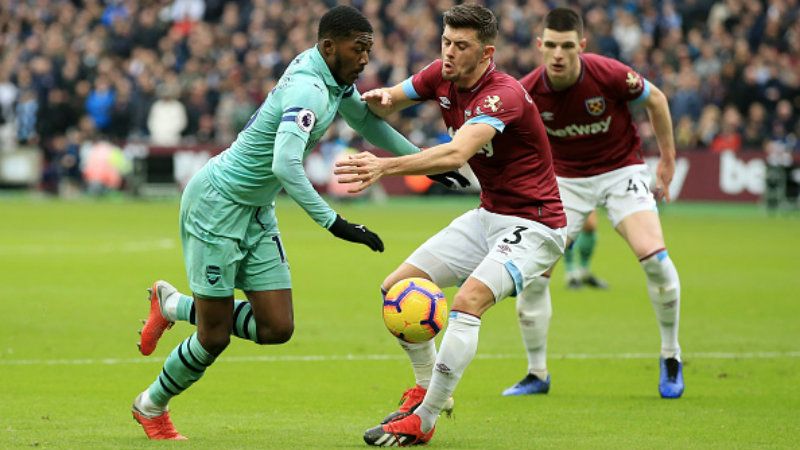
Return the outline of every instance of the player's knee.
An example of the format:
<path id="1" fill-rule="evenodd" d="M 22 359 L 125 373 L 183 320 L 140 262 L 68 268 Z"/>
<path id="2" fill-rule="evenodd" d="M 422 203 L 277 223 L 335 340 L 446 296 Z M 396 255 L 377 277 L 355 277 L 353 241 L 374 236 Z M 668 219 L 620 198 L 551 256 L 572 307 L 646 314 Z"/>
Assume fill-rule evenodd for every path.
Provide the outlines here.
<path id="1" fill-rule="evenodd" d="M 473 290 L 464 290 L 462 289 L 457 292 L 454 297 L 452 310 L 460 311 L 479 317 L 495 302 L 493 296 L 482 295 L 482 294 Z"/>
<path id="2" fill-rule="evenodd" d="M 647 278 L 650 283 L 657 286 L 666 287 L 677 283 L 677 272 L 666 250 L 663 250 L 642 260 L 641 264 Z"/>
<path id="3" fill-rule="evenodd" d="M 293 321 L 286 321 L 288 322 L 275 323 L 265 326 L 259 326 L 257 329 L 257 335 L 258 343 L 263 345 L 280 344 L 287 343 L 291 338 L 294 331 L 294 326 Z"/>
<path id="4" fill-rule="evenodd" d="M 208 331 L 198 331 L 198 339 L 205 350 L 212 355 L 217 356 L 221 354 L 230 343 L 230 331 L 226 332 L 214 330 Z"/>
<path id="5" fill-rule="evenodd" d="M 387 278 L 380 286 L 381 295 L 385 298 L 385 297 L 388 292 L 391 285 L 388 284 L 389 278 Z"/>
<path id="6" fill-rule="evenodd" d="M 381 292 L 385 295 L 393 285 L 397 282 L 401 280 L 394 272 L 385 278 L 380 287 L 381 288 Z"/>
<path id="7" fill-rule="evenodd" d="M 288 342 L 291 338 L 293 336 L 294 328 L 293 324 L 290 323 L 274 330 L 272 338 L 272 343 L 277 344 L 282 344 Z"/>

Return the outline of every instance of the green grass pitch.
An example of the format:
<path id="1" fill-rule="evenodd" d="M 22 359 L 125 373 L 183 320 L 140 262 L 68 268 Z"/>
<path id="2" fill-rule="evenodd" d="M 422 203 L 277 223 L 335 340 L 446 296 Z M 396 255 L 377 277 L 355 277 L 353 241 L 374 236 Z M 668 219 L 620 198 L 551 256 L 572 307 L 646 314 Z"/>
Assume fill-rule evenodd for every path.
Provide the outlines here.
<path id="1" fill-rule="evenodd" d="M 294 278 L 296 333 L 287 345 L 267 347 L 236 339 L 201 381 L 170 404 L 175 426 L 191 440 L 187 443 L 149 442 L 129 414 L 132 398 L 155 378 L 168 351 L 193 331 L 187 323 L 176 324 L 150 358 L 138 355 L 136 331 L 147 312 L 145 288 L 160 277 L 187 289 L 177 231 L 177 201 L 54 201 L 25 198 L 0 198 L 0 274 L 3 323 L 0 327 L 0 448 L 260 448 L 365 448 L 361 434 L 394 408 L 401 392 L 413 382 L 405 356 L 382 326 L 378 284 L 422 241 L 476 203 L 476 198 L 392 200 L 384 204 L 353 203 L 335 205 L 348 220 L 366 224 L 382 236 L 388 249 L 382 255 L 336 239 L 315 225 L 289 198 L 280 198 L 278 214 Z M 549 348 L 553 384 L 549 396 L 504 399 L 499 392 L 522 377 L 526 365 L 511 299 L 503 302 L 485 314 L 478 353 L 457 390 L 455 418 L 441 420 L 429 448 L 587 448 L 798 448 L 800 442 L 800 217 L 768 217 L 755 206 L 675 204 L 661 211 L 668 247 L 681 276 L 683 294 L 681 332 L 687 389 L 681 400 L 660 400 L 657 391 L 659 337 L 639 264 L 603 217 L 593 269 L 612 285 L 608 292 L 565 290 L 561 266 L 555 270 L 552 292 L 554 309 Z"/>

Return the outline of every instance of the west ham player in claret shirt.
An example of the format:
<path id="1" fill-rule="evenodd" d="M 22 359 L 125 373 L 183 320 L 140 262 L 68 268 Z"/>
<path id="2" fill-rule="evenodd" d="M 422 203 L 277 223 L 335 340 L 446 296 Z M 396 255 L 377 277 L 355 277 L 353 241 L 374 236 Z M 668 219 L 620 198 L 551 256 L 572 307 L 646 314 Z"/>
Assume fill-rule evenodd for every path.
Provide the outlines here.
<path id="1" fill-rule="evenodd" d="M 426 242 L 382 282 L 383 293 L 396 282 L 409 277 L 426 277 L 442 287 L 461 285 L 453 300 L 449 322 L 437 356 L 434 340 L 416 344 L 399 342 L 410 358 L 417 385 L 405 392 L 400 409 L 387 416 L 381 424 L 365 432 L 364 439 L 369 445 L 384 446 L 421 444 L 432 438 L 436 420 L 441 411 L 452 407 L 451 395 L 477 349 L 482 314 L 505 297 L 523 292 L 561 257 L 566 240 L 566 217 L 562 208 L 546 133 L 535 104 L 516 79 L 496 70 L 493 59 L 497 22 L 491 11 L 478 5 L 457 5 L 445 12 L 441 58 L 399 85 L 364 93 L 362 97 L 376 114 L 383 116 L 422 100 L 433 100 L 439 104 L 445 124 L 453 134 L 453 141 L 423 151 L 411 157 L 378 158 L 369 153 L 361 153 L 337 164 L 341 182 L 359 183 L 352 190 L 362 190 L 385 175 L 433 174 L 456 169 L 468 162 L 482 186 L 480 206 L 464 214 Z"/>
<path id="2" fill-rule="evenodd" d="M 544 64 L 523 78 L 521 82 L 536 103 L 550 140 L 559 187 L 568 219 L 568 235 L 571 241 L 579 233 L 588 215 L 598 206 L 604 206 L 615 229 L 626 240 L 645 272 L 647 288 L 656 316 L 661 337 L 659 391 L 662 398 L 680 398 L 684 389 L 678 334 L 680 295 L 679 277 L 666 249 L 656 203 L 662 198 L 669 202 L 669 185 L 675 170 L 675 152 L 668 103 L 663 93 L 629 67 L 613 59 L 583 52 L 586 45 L 581 17 L 570 9 L 553 9 L 545 18 L 543 34 L 537 41 L 537 47 L 542 53 Z M 529 320 L 549 317 L 550 299 L 545 275 L 540 283 L 533 283 L 541 290 L 528 289 L 517 298 L 520 326 L 529 361 L 528 373 L 522 381 L 504 391 L 504 395 L 540 394 L 549 391 L 550 379 L 546 366 L 547 320 Z M 629 104 L 640 103 L 646 107 L 661 154 L 656 173 L 655 188 L 651 193 L 650 173 L 642 158 L 641 143 L 629 110 Z"/>

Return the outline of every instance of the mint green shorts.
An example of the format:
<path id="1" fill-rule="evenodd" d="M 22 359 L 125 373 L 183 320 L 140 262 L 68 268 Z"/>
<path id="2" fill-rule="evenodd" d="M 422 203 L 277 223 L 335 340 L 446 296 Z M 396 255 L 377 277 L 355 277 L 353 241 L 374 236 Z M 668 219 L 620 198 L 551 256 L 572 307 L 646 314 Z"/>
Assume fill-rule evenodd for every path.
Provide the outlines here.
<path id="1" fill-rule="evenodd" d="M 286 255 L 281 242 L 273 204 L 257 207 L 238 204 L 226 198 L 211 185 L 206 176 L 205 170 L 201 170 L 190 180 L 181 198 L 180 219 L 180 229 L 185 265 L 191 290 L 196 294 L 209 297 L 232 297 L 235 288 L 248 291 L 291 289 L 291 278 Z"/>

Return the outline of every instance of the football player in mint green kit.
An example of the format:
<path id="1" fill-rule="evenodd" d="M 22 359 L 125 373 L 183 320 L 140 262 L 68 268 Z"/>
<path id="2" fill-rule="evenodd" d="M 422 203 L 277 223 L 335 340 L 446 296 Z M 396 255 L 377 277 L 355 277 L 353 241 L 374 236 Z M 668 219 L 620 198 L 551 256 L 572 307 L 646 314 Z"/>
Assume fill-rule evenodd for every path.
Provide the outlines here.
<path id="1" fill-rule="evenodd" d="M 369 111 L 353 84 L 369 59 L 373 31 L 367 19 L 353 7 L 337 6 L 326 13 L 320 20 L 317 45 L 297 56 L 229 149 L 213 159 L 191 179 L 182 196 L 180 212 L 180 230 L 186 268 L 193 297 L 181 294 L 166 281 L 155 281 L 150 294 L 150 314 L 141 332 L 140 351 L 146 355 L 152 353 L 162 333 L 179 319 L 198 325 L 196 331 L 172 351 L 155 381 L 136 398 L 133 405 L 133 415 L 150 439 L 186 439 L 174 429 L 167 410 L 167 402 L 196 382 L 228 345 L 231 334 L 262 344 L 280 344 L 289 340 L 293 332 L 293 313 L 290 272 L 274 212 L 276 195 L 283 189 L 321 226 L 338 238 L 365 245 L 374 251 L 382 252 L 384 248 L 380 237 L 365 227 L 347 222 L 320 197 L 306 177 L 302 162 L 328 128 L 338 111 L 348 124 L 373 144 L 401 156 L 420 151 L 383 121 Z M 444 184 L 467 181 L 454 172 L 434 176 Z M 248 301 L 233 300 L 234 288 L 244 290 Z"/>

